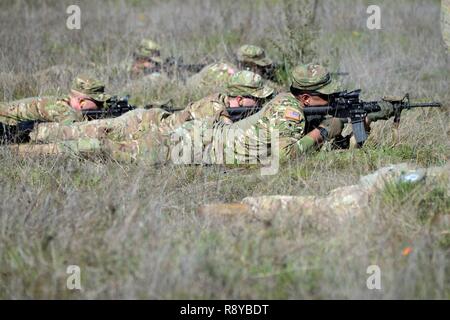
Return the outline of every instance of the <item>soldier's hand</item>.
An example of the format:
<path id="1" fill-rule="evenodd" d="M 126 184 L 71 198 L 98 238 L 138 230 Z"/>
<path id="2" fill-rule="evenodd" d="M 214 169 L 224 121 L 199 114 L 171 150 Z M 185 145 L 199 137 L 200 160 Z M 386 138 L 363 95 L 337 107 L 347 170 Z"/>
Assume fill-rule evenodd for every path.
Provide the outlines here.
<path id="1" fill-rule="evenodd" d="M 336 138 L 334 137 L 341 135 L 342 132 L 344 127 L 344 123 L 341 119 L 337 118 L 329 118 L 321 122 L 320 127 L 322 127 L 326 129 L 328 133 L 327 137 L 328 141 L 330 139 Z"/>
<path id="2" fill-rule="evenodd" d="M 381 110 L 376 112 L 369 113 L 366 118 L 371 122 L 377 121 L 380 120 L 387 120 L 393 116 L 394 116 L 394 106 L 393 101 L 382 100 L 378 102 L 378 104 Z"/>

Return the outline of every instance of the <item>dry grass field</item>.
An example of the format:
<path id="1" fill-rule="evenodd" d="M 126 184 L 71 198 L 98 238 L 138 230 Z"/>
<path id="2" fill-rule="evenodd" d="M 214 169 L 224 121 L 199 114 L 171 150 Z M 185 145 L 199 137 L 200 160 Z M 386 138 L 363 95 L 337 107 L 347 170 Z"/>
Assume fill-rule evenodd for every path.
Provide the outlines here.
<path id="1" fill-rule="evenodd" d="M 74 74 L 92 69 L 106 82 L 110 92 L 122 93 L 131 81 L 120 67 L 131 55 L 136 44 L 143 37 L 153 38 L 163 46 L 162 56 L 182 56 L 185 62 L 232 60 L 236 49 L 245 42 L 260 45 L 287 71 L 296 63 L 316 61 L 351 74 L 343 79 L 349 88 L 362 88 L 364 99 L 378 99 L 384 95 L 402 95 L 409 91 L 413 98 L 441 101 L 445 107 L 441 110 L 413 110 L 404 112 L 400 129 L 400 143 L 393 147 L 392 120 L 377 123 L 366 146 L 359 150 L 318 152 L 283 166 L 275 176 L 260 176 L 258 168 L 211 166 L 174 166 L 152 167 L 141 164 L 124 165 L 113 161 L 92 161 L 62 157 L 20 159 L 2 149 L 0 154 L 0 298 L 7 299 L 296 299 L 450 299 L 450 235 L 448 230 L 432 223 L 437 216 L 449 219 L 450 193 L 448 184 L 418 186 L 414 188 L 391 188 L 380 193 L 364 216 L 335 227 L 308 224 L 298 212 L 278 216 L 269 224 L 240 217 L 233 219 L 197 215 L 197 208 L 203 204 L 241 201 L 245 196 L 274 195 L 323 195 L 337 187 L 356 183 L 360 177 L 386 165 L 405 162 L 425 167 L 446 165 L 450 159 L 449 62 L 442 45 L 439 24 L 440 1 L 420 0 L 376 1 L 382 9 L 382 30 L 368 30 L 366 26 L 368 0 L 325 1 L 309 1 L 278 0 L 162 1 L 126 0 L 76 1 L 82 10 L 82 30 L 68 30 L 66 8 L 75 1 L 55 1 L 1 0 L 0 7 L 0 99 L 6 101 L 30 96 L 66 93 Z M 163 87 L 132 89 L 135 101 L 171 97 L 181 106 L 205 93 L 189 91 L 175 81 Z M 382 290 L 368 290 L 366 268 L 373 263 L 381 267 Z M 82 290 L 67 290 L 67 265 L 80 265 Z M 53 66 L 63 66 L 61 74 L 42 75 L 42 71 Z"/>

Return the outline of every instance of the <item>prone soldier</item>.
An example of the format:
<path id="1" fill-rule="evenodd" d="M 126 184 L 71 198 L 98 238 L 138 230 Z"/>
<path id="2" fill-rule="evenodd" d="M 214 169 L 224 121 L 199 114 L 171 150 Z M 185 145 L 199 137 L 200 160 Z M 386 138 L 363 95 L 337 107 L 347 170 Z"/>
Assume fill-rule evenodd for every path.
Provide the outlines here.
<path id="1" fill-rule="evenodd" d="M 237 65 L 227 61 L 222 61 L 210 64 L 206 66 L 198 73 L 189 78 L 187 82 L 188 87 L 193 88 L 197 88 L 201 87 L 203 90 L 220 88 L 224 87 L 232 75 L 241 70 L 248 70 L 260 75 L 266 80 L 270 80 L 273 79 L 273 61 L 266 56 L 264 49 L 253 45 L 242 45 L 237 51 L 236 55 Z"/>
<path id="2" fill-rule="evenodd" d="M 55 96 L 29 98 L 8 102 L 4 102 L 0 103 L 0 122 L 7 125 L 16 125 L 20 122 L 25 121 L 60 122 L 66 124 L 83 120 L 82 110 L 86 110 L 101 109 L 110 97 L 105 91 L 105 84 L 94 78 L 82 75 L 75 78 L 71 89 L 68 95 L 64 97 L 53 97 Z"/>
<path id="3" fill-rule="evenodd" d="M 75 123 L 68 125 L 53 123 L 42 123 L 31 133 L 32 141 L 40 143 L 54 142 L 62 140 L 74 140 L 82 138 L 108 138 L 115 141 L 127 140 L 141 138 L 148 130 L 157 130 L 161 132 L 168 132 L 175 129 L 188 121 L 201 120 L 211 125 L 217 122 L 232 124 L 227 109 L 234 108 L 244 107 L 249 109 L 261 107 L 264 101 L 272 96 L 274 90 L 266 85 L 260 76 L 249 71 L 241 71 L 231 77 L 224 92 L 212 94 L 188 105 L 185 109 L 171 113 L 159 108 L 145 109 L 138 109 L 130 111 L 117 118 L 95 120 L 88 122 Z"/>
<path id="4" fill-rule="evenodd" d="M 259 112 L 245 119 L 232 124 L 221 122 L 209 123 L 196 120 L 189 121 L 171 132 L 149 131 L 138 139 L 121 141 L 115 141 L 111 139 L 84 139 L 74 140 L 43 147 L 47 153 L 51 149 L 51 153 L 106 154 L 115 159 L 125 161 L 130 161 L 142 159 L 154 164 L 159 163 L 166 163 L 174 160 L 172 156 L 181 145 L 174 143 L 174 136 L 186 137 L 181 143 L 193 141 L 197 130 L 201 130 L 201 134 L 210 131 L 210 139 L 202 141 L 202 162 L 209 163 L 216 163 L 223 159 L 223 154 L 231 152 L 233 157 L 233 163 L 256 163 L 265 161 L 271 157 L 271 143 L 270 134 L 277 129 L 279 135 L 278 152 L 281 160 L 296 157 L 320 146 L 324 140 L 332 138 L 341 133 L 344 124 L 338 118 L 325 121 L 309 132 L 305 132 L 305 119 L 303 115 L 303 108 L 307 107 L 322 106 L 327 104 L 326 96 L 336 91 L 339 83 L 320 65 L 308 65 L 295 68 L 292 75 L 291 92 L 280 94 L 265 104 Z M 215 143 L 219 140 L 228 141 L 224 149 L 215 149 Z M 264 156 L 255 151 L 265 147 L 268 151 Z M 33 147 L 32 153 L 39 153 L 39 148 Z M 18 150 L 23 154 L 27 150 Z"/>

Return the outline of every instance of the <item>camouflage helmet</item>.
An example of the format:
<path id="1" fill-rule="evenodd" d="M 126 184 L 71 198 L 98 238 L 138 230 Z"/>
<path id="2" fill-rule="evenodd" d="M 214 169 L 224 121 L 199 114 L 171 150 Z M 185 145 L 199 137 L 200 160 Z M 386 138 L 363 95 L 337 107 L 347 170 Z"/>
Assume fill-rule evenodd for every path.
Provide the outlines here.
<path id="1" fill-rule="evenodd" d="M 107 101 L 111 97 L 105 93 L 105 84 L 99 80 L 89 76 L 85 75 L 79 75 L 74 79 L 71 90 L 82 94 L 86 95 L 96 101 L 102 102 Z"/>
<path id="2" fill-rule="evenodd" d="M 156 43 L 153 41 L 149 39 L 142 39 L 135 52 L 135 55 L 140 58 L 147 58 L 157 63 L 162 63 L 162 60 L 160 56 L 160 51 L 161 47 Z"/>
<path id="3" fill-rule="evenodd" d="M 238 49 L 237 54 L 238 61 L 244 63 L 251 63 L 262 67 L 266 67 L 271 65 L 273 64 L 272 60 L 266 57 L 264 49 L 260 47 L 252 45 L 243 45 Z"/>
<path id="4" fill-rule="evenodd" d="M 306 65 L 300 65 L 294 68 L 292 72 L 291 87 L 296 89 L 308 91 L 313 91 L 327 95 L 339 91 L 340 83 L 335 79 L 331 75 L 323 66 L 316 64 L 308 64 Z"/>
<path id="5" fill-rule="evenodd" d="M 270 87 L 265 85 L 264 81 L 261 76 L 255 73 L 250 71 L 244 70 L 245 71 L 240 71 L 231 76 L 228 82 L 226 87 L 226 91 L 229 96 L 249 96 L 257 98 L 265 98 L 271 95 L 274 91 L 274 89 Z"/>

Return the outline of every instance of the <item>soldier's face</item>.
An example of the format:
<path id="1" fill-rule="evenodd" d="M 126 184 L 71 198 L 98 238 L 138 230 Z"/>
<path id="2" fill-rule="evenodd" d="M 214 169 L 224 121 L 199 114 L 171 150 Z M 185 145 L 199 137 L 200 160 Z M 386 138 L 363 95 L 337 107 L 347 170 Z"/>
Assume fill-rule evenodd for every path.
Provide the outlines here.
<path id="1" fill-rule="evenodd" d="M 79 111 L 86 110 L 90 110 L 97 109 L 98 107 L 95 101 L 90 98 L 87 96 L 79 93 L 73 92 L 71 92 L 70 97 L 70 104 L 72 108 Z"/>
<path id="2" fill-rule="evenodd" d="M 324 106 L 328 104 L 328 100 L 325 99 L 319 96 L 311 95 L 307 94 L 303 94 L 298 97 L 304 106 Z"/>
<path id="3" fill-rule="evenodd" d="M 145 72 L 147 70 L 152 70 L 158 67 L 157 66 L 154 62 L 146 59 L 143 60 L 137 60 L 134 64 L 133 69 L 136 71 L 141 71 Z"/>
<path id="4" fill-rule="evenodd" d="M 258 101 L 256 99 L 245 97 L 238 96 L 231 99 L 229 99 L 229 104 L 231 108 L 240 107 L 247 107 L 252 108 L 250 107 L 255 107 L 258 105 Z"/>
<path id="5" fill-rule="evenodd" d="M 250 71 L 257 74 L 261 76 L 263 76 L 265 72 L 265 68 L 257 65 L 255 64 L 241 64 L 240 69 L 242 69 Z"/>

